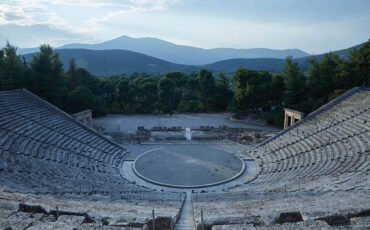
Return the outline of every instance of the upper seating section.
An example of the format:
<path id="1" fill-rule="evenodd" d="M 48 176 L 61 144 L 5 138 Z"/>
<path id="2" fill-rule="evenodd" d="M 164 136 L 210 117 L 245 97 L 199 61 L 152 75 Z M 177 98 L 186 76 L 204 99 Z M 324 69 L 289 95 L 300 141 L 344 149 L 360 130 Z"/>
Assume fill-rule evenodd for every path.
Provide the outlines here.
<path id="1" fill-rule="evenodd" d="M 260 169 L 259 174 L 252 183 L 281 182 L 292 179 L 313 177 L 327 175 L 335 175 L 344 173 L 359 172 L 367 172 L 369 168 L 370 112 L 370 88 L 358 87 L 351 90 L 334 100 L 323 106 L 302 120 L 248 152 L 256 159 Z"/>
<path id="2" fill-rule="evenodd" d="M 14 191 L 38 194 L 49 194 L 57 196 L 83 196 L 99 194 L 104 195 L 106 194 L 117 199 L 128 197 L 132 198 L 159 195 L 149 193 L 151 190 L 132 184 L 120 176 L 119 166 L 127 151 L 114 142 L 106 138 L 92 129 L 84 125 L 54 106 L 25 90 L 0 91 L 0 185 L 6 186 Z"/>
<path id="3" fill-rule="evenodd" d="M 0 92 L 0 147 L 4 158 L 6 154 L 26 156 L 65 164 L 67 165 L 88 168 L 94 171 L 110 173 L 115 173 L 118 166 L 126 151 L 120 146 L 79 122 L 54 106 L 23 89 L 24 90 L 4 91 Z"/>

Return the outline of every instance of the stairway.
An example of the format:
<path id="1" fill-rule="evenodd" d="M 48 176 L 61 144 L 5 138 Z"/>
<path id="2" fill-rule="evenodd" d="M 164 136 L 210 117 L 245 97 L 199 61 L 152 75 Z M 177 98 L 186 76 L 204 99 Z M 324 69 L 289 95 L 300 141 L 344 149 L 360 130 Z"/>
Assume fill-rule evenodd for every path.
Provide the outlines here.
<path id="1" fill-rule="evenodd" d="M 175 225 L 174 230 L 194 230 L 195 228 L 193 212 L 191 197 L 191 193 L 187 192 L 186 197 L 186 199 L 179 219 Z"/>

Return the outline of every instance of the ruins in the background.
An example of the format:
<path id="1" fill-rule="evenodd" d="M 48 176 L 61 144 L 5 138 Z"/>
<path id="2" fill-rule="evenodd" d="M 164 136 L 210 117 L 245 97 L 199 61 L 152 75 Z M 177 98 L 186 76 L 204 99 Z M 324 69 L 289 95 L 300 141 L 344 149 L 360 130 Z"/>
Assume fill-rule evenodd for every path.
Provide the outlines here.
<path id="1" fill-rule="evenodd" d="M 289 109 L 286 108 L 285 111 L 284 125 L 284 129 L 285 129 L 299 121 L 302 120 L 305 114 L 301 112 L 295 110 Z"/>
<path id="2" fill-rule="evenodd" d="M 88 126 L 92 127 L 92 111 L 91 109 L 87 109 L 89 110 L 85 110 L 71 115 L 74 117 L 74 118 L 82 123 L 83 123 Z"/>

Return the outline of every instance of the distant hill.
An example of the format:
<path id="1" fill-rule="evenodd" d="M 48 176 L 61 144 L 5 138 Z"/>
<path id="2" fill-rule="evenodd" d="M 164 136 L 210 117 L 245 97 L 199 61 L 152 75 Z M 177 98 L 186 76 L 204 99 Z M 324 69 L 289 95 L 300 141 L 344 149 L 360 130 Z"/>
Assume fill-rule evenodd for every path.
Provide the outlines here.
<path id="1" fill-rule="evenodd" d="M 251 69 L 258 70 L 267 70 L 273 72 L 280 72 L 283 67 L 285 63 L 285 60 L 280 58 L 250 58 L 248 59 L 241 58 L 237 59 L 231 59 L 219 61 L 214 63 L 202 66 L 207 69 L 214 71 L 214 72 L 221 71 L 225 73 L 234 73 L 236 69 L 240 66 Z M 320 55 L 315 55 L 298 58 L 294 58 L 294 61 L 298 62 L 299 67 L 304 71 L 307 71 L 309 67 L 307 60 L 314 57 L 318 62 L 325 54 L 318 54 Z M 364 43 L 345 49 L 331 52 L 337 55 L 341 58 L 348 59 L 350 55 L 350 51 L 354 49 L 359 49 L 364 45 Z"/>
<path id="2" fill-rule="evenodd" d="M 25 54 L 29 54 L 39 52 L 39 47 L 34 47 L 36 48 L 17 48 L 17 52 L 20 54 L 24 55 Z"/>
<path id="3" fill-rule="evenodd" d="M 202 65 L 209 64 L 214 62 L 228 59 L 243 58 L 285 58 L 289 56 L 296 58 L 307 56 L 309 56 L 309 54 L 298 49 L 293 49 L 279 50 L 263 48 L 243 49 L 220 48 L 212 49 L 205 49 L 196 47 L 180 45 L 154 38 L 147 37 L 141 38 L 133 38 L 126 36 L 122 36 L 118 38 L 97 44 L 85 44 L 81 43 L 69 44 L 60 47 L 57 49 L 79 49 L 104 50 L 110 50 L 114 49 L 127 50 L 144 54 L 174 63 L 193 65 Z M 34 53 L 36 48 L 24 48 L 26 49 L 19 48 L 18 50 L 20 54 Z"/>
<path id="4" fill-rule="evenodd" d="M 59 53 L 60 58 L 64 65 L 64 69 L 68 69 L 70 59 L 75 58 L 78 66 L 83 67 L 93 74 L 106 76 L 116 74 L 139 72 L 154 73 L 164 73 L 176 71 L 187 73 L 194 71 L 198 71 L 200 68 L 204 68 L 214 72 L 222 71 L 222 72 L 230 74 L 234 73 L 239 66 L 246 68 L 257 70 L 267 70 L 273 72 L 279 72 L 283 68 L 285 61 L 284 59 L 276 58 L 238 58 L 219 61 L 205 65 L 188 65 L 176 64 L 146 55 L 140 53 L 124 50 L 99 50 L 77 49 L 70 48 L 68 49 L 57 49 L 53 51 Z M 307 59 L 313 57 L 320 61 L 323 54 L 319 55 L 311 56 L 294 59 L 305 72 L 308 68 Z M 350 49 L 359 48 L 364 44 L 360 44 L 360 45 L 345 49 L 332 52 L 343 58 L 348 58 Z M 36 53 L 35 53 L 24 55 L 29 62 Z"/>
<path id="5" fill-rule="evenodd" d="M 139 72 L 154 73 L 163 73 L 175 71 L 187 72 L 196 71 L 198 67 L 176 64 L 165 61 L 142 54 L 130 51 L 122 50 L 98 50 L 76 49 L 57 49 L 53 51 L 59 53 L 59 57 L 63 64 L 65 69 L 69 69 L 69 61 L 73 58 L 75 58 L 76 62 L 79 67 L 83 67 L 93 74 L 98 75 L 104 75 L 106 76 L 116 74 Z M 38 53 L 24 55 L 27 61 L 31 61 L 33 56 Z"/>
<path id="6" fill-rule="evenodd" d="M 246 68 L 258 70 L 280 71 L 284 64 L 284 59 L 265 58 L 249 59 L 230 59 L 217 62 L 207 65 L 197 66 L 176 64 L 135 52 L 123 50 L 99 50 L 77 49 L 57 49 L 53 51 L 59 53 L 60 60 L 62 61 L 65 70 L 67 70 L 69 66 L 69 61 L 73 58 L 75 59 L 78 66 L 86 69 L 93 74 L 105 76 L 124 73 L 129 74 L 135 72 L 143 72 L 155 74 L 159 73 L 163 74 L 169 72 L 178 71 L 188 73 L 204 68 L 214 72 L 221 71 L 225 73 L 234 73 L 239 66 Z M 23 55 L 29 63 L 36 53 Z"/>
<path id="7" fill-rule="evenodd" d="M 285 59 L 270 58 L 256 58 L 254 59 L 233 59 L 225 60 L 202 66 L 206 69 L 212 70 L 212 71 L 216 72 L 221 71 L 225 73 L 234 73 L 236 69 L 240 66 L 244 68 L 252 69 L 257 70 L 267 70 L 273 72 L 278 72 L 283 68 L 285 61 Z"/>
<path id="8" fill-rule="evenodd" d="M 308 62 L 306 61 L 308 60 L 312 58 L 313 58 L 319 62 L 324 55 L 325 54 L 318 54 L 320 55 L 315 55 L 299 58 L 294 59 L 294 61 L 297 61 L 299 65 L 303 70 L 307 70 L 309 66 Z M 362 44 L 357 45 L 349 48 L 335 51 L 332 51 L 332 53 L 338 55 L 340 58 L 349 59 L 350 53 L 351 50 L 355 49 L 359 49 L 366 43 L 362 43 Z"/>
<path id="9" fill-rule="evenodd" d="M 221 55 L 227 59 L 243 59 L 270 58 L 285 59 L 285 58 L 290 56 L 294 58 L 309 56 L 310 54 L 298 49 L 291 49 L 279 50 L 263 48 L 240 49 L 224 48 L 217 48 L 215 49 L 209 49 L 210 52 L 216 53 L 219 55 Z"/>

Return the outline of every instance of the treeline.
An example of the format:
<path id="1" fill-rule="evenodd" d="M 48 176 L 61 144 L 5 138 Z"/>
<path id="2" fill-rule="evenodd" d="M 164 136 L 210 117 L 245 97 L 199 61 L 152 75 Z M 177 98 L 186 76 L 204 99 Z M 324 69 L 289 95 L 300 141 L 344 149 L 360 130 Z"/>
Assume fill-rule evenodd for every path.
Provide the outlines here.
<path id="1" fill-rule="evenodd" d="M 280 124 L 283 117 L 283 108 L 289 108 L 309 113 L 352 87 L 369 84 L 370 42 L 368 41 L 361 49 L 352 51 L 349 60 L 344 60 L 331 53 L 325 54 L 320 61 L 308 60 L 310 66 L 306 74 L 299 69 L 298 65 L 288 58 L 281 73 L 273 74 L 267 71 L 258 71 L 240 68 L 231 77 L 220 73 L 215 77 L 211 71 L 204 70 L 186 75 L 180 72 L 173 72 L 162 75 L 150 75 L 145 73 L 105 77 L 94 76 L 84 69 L 77 67 L 75 61 L 71 60 L 67 71 L 63 71 L 63 66 L 58 56 L 49 45 L 42 45 L 39 53 L 28 63 L 16 53 L 16 48 L 8 43 L 0 52 L 0 84 L 1 89 L 25 88 L 70 113 L 74 113 L 88 108 L 93 109 L 95 115 L 99 116 L 108 113 L 162 113 L 171 114 L 177 112 L 209 112 L 229 110 L 239 117 L 252 113 L 263 117 L 270 123 Z"/>
<path id="2" fill-rule="evenodd" d="M 188 112 L 225 111 L 233 96 L 229 78 L 220 73 L 216 80 L 210 71 L 204 70 L 186 75 L 180 72 L 173 72 L 162 75 L 151 75 L 143 73 L 136 73 L 128 75 L 101 77 L 94 76 L 84 69 L 77 67 L 73 58 L 69 64 L 69 69 L 65 72 L 57 53 L 53 53 L 52 48 L 48 45 L 40 45 L 40 53 L 34 56 L 31 62 L 27 63 L 22 56 L 17 55 L 16 48 L 8 43 L 0 52 L 0 83 L 3 90 L 17 88 L 25 88 L 70 113 L 74 113 L 88 108 L 92 109 L 97 116 L 109 113 L 161 113 Z"/>
<path id="3" fill-rule="evenodd" d="M 244 115 L 249 112 L 253 112 L 264 117 L 269 123 L 282 124 L 283 116 L 284 115 L 283 108 L 288 108 L 298 110 L 307 113 L 311 112 L 353 87 L 365 85 L 369 86 L 370 80 L 370 41 L 367 41 L 361 49 L 351 51 L 349 59 L 345 60 L 332 53 L 328 53 L 323 56 L 319 62 L 314 59 L 308 60 L 309 66 L 308 72 L 304 73 L 299 69 L 298 64 L 287 58 L 282 72 L 277 74 L 271 74 L 266 71 L 258 71 L 239 68 L 235 73 L 233 77 L 236 82 L 234 97 L 236 104 L 233 108 L 234 114 Z M 265 112 L 262 116 L 260 112 Z"/>

